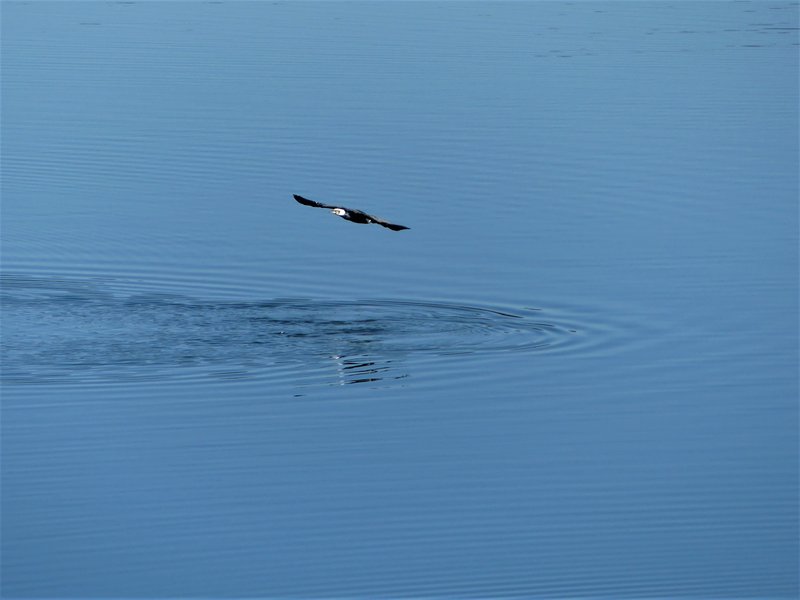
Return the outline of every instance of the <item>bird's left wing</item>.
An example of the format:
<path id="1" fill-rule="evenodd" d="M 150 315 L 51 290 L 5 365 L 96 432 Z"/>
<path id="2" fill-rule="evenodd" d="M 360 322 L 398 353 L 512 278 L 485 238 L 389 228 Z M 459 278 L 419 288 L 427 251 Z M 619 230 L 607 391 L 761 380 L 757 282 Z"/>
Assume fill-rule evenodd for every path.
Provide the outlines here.
<path id="1" fill-rule="evenodd" d="M 321 203 L 308 199 L 296 194 L 293 194 L 294 199 L 299 203 L 307 206 L 331 209 L 338 207 Z"/>

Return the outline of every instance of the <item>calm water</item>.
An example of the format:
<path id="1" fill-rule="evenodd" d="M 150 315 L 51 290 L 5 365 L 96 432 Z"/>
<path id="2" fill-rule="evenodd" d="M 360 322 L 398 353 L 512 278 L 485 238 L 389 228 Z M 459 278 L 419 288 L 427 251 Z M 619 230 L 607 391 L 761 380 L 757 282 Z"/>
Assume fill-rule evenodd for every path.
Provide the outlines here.
<path id="1" fill-rule="evenodd" d="M 557 598 L 795 598 L 798 593 L 798 3 L 766 2 L 536 3 L 2 2 L 2 589 L 4 597 Z M 402 232 L 351 223 L 292 201 L 292 193 L 365 210 L 412 228 Z"/>

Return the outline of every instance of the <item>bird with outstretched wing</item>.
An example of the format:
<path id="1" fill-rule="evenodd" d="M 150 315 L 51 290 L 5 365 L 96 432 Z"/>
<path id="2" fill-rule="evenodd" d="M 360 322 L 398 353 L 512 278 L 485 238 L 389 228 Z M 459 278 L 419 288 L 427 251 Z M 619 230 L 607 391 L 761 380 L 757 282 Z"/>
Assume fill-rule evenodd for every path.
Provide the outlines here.
<path id="1" fill-rule="evenodd" d="M 354 223 L 367 224 L 375 223 L 395 231 L 408 229 L 410 228 L 402 225 L 394 224 L 356 209 L 351 209 L 339 206 L 325 204 L 308 199 L 294 193 L 293 197 L 297 202 L 306 206 L 321 208 L 330 209 L 332 213 Z"/>

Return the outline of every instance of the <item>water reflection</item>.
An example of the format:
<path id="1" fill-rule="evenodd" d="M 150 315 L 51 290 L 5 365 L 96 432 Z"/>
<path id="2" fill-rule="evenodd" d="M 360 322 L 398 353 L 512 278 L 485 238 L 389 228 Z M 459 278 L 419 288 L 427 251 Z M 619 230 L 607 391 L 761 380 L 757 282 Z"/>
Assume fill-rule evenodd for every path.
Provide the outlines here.
<path id="1" fill-rule="evenodd" d="M 410 376 L 408 358 L 417 355 L 447 357 L 505 352 L 553 351 L 571 343 L 578 333 L 574 323 L 542 319 L 542 310 L 532 309 L 503 310 L 492 307 L 403 300 L 360 300 L 278 299 L 256 302 L 205 301 L 173 294 L 133 293 L 115 291 L 113 283 L 15 275 L 2 277 L 3 325 L 3 377 L 8 384 L 148 380 L 172 377 L 209 377 L 227 379 L 275 378 L 290 375 L 300 384 L 347 384 L 398 381 Z"/>

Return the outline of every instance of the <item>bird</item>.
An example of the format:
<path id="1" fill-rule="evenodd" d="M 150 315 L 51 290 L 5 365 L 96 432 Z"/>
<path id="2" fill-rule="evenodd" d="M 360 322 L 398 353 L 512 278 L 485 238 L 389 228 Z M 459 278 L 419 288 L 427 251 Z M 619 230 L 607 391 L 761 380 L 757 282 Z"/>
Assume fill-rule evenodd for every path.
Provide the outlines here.
<path id="1" fill-rule="evenodd" d="M 330 209 L 332 213 L 354 223 L 365 224 L 375 223 L 395 231 L 405 230 L 411 228 L 405 226 L 391 223 L 357 209 L 351 209 L 338 206 L 325 204 L 308 199 L 296 194 L 293 194 L 294 199 L 299 203 L 307 206 Z"/>

